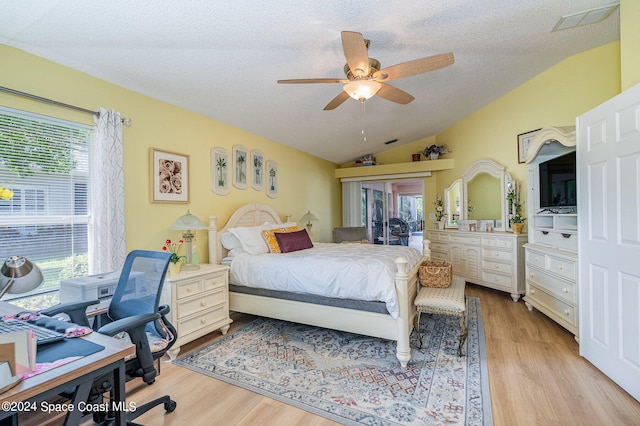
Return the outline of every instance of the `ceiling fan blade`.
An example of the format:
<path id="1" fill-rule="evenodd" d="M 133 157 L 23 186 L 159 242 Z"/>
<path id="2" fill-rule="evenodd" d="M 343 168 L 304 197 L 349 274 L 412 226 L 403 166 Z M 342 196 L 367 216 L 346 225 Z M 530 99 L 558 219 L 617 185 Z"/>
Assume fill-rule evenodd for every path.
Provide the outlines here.
<path id="1" fill-rule="evenodd" d="M 403 104 L 407 104 L 411 102 L 415 99 L 413 96 L 406 92 L 393 86 L 382 84 L 381 89 L 375 94 L 382 98 L 396 103 Z"/>
<path id="2" fill-rule="evenodd" d="M 299 84 L 322 83 L 348 83 L 349 80 L 337 78 L 313 78 L 309 79 L 293 79 L 277 80 L 277 83 L 282 84 Z"/>
<path id="3" fill-rule="evenodd" d="M 344 53 L 349 67 L 354 76 L 367 76 L 369 73 L 369 60 L 366 43 L 361 33 L 346 31 L 341 32 Z"/>
<path id="4" fill-rule="evenodd" d="M 451 65 L 454 63 L 454 57 L 452 53 L 447 53 L 414 60 L 395 65 L 381 70 L 375 73 L 373 77 L 376 81 L 385 82 L 396 79 L 403 78 L 431 71 Z"/>
<path id="5" fill-rule="evenodd" d="M 341 90 L 340 94 L 339 94 L 324 107 L 324 110 L 332 110 L 334 109 L 351 97 L 345 92 Z"/>

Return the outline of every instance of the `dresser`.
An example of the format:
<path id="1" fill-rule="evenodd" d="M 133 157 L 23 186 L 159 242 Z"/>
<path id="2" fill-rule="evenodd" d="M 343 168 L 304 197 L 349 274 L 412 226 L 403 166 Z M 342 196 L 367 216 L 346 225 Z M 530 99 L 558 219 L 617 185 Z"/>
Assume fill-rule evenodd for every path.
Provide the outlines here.
<path id="1" fill-rule="evenodd" d="M 185 271 L 173 276 L 166 276 L 160 303 L 170 305 L 170 320 L 177 330 L 178 338 L 174 345 L 168 353 L 172 360 L 177 357 L 181 346 L 218 329 L 224 334 L 228 331 L 231 321 L 229 313 L 228 278 L 229 266 L 202 264 L 198 270 L 190 271 Z"/>
<path id="2" fill-rule="evenodd" d="M 527 236 L 508 232 L 472 232 L 449 229 L 442 230 L 426 230 L 426 238 L 431 241 L 431 259 L 436 260 L 443 260 L 451 262 L 453 273 L 469 282 L 509 293 L 516 303 L 525 292 L 524 263 L 524 251 L 523 246 L 527 241 Z"/>

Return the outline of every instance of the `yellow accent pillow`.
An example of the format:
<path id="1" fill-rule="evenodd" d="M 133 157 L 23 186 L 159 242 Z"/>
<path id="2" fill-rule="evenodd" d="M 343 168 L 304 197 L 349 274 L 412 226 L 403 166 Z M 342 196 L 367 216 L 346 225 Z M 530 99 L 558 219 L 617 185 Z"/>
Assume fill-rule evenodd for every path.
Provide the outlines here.
<path id="1" fill-rule="evenodd" d="M 263 230 L 262 235 L 269 248 L 270 253 L 281 253 L 281 251 L 274 233 L 287 233 L 299 231 L 299 227 L 297 225 L 295 226 L 287 227 L 268 230 Z"/>

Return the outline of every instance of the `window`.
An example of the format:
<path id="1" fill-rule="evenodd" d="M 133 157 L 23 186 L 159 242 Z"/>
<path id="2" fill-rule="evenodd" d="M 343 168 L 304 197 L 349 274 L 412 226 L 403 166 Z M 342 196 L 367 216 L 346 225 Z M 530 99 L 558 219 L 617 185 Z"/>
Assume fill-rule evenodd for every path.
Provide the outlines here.
<path id="1" fill-rule="evenodd" d="M 90 177 L 89 158 L 92 128 L 88 126 L 0 107 L 0 185 L 10 188 L 14 193 L 12 200 L 0 200 L 0 263 L 12 255 L 23 255 L 41 268 L 45 279 L 44 283 L 26 296 L 40 295 L 36 298 L 28 298 L 29 302 L 41 307 L 57 303 L 57 291 L 61 280 L 86 275 L 88 271 L 88 246 L 90 228 L 89 223 L 91 208 L 88 190 Z M 25 298 L 24 294 L 6 294 L 3 300 Z"/>

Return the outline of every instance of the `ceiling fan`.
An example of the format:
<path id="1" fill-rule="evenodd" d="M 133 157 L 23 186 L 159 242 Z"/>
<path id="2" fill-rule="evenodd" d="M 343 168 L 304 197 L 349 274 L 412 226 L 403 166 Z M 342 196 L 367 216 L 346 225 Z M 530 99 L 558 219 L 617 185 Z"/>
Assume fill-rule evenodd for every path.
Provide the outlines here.
<path id="1" fill-rule="evenodd" d="M 454 58 L 452 53 L 441 54 L 414 60 L 391 66 L 380 70 L 380 62 L 374 58 L 369 58 L 368 54 L 369 40 L 365 40 L 361 33 L 346 31 L 341 32 L 343 48 L 347 62 L 347 64 L 343 67 L 347 78 L 320 78 L 277 80 L 281 84 L 336 83 L 344 83 L 343 91 L 326 105 L 324 110 L 332 110 L 340 105 L 350 97 L 363 102 L 376 94 L 382 98 L 400 104 L 407 104 L 416 99 L 407 92 L 384 83 L 394 80 L 407 77 L 439 69 L 454 64 Z"/>

